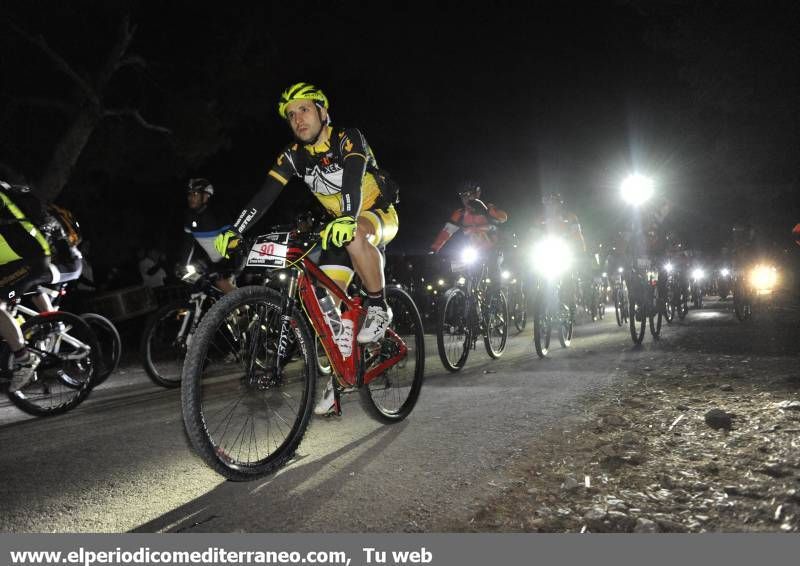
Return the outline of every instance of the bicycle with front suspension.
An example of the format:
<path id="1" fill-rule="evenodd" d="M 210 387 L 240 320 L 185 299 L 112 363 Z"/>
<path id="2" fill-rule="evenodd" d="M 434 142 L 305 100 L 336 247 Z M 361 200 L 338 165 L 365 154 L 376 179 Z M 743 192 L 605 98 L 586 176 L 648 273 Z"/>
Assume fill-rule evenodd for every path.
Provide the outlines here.
<path id="1" fill-rule="evenodd" d="M 464 366 L 471 350 L 476 349 L 478 337 L 482 336 L 487 354 L 494 359 L 499 358 L 504 352 L 508 336 L 509 307 L 499 282 L 490 280 L 488 263 L 479 261 L 478 252 L 469 246 L 463 250 L 461 260 L 453 263 L 453 272 L 465 271 L 465 275 L 458 277 L 455 284 L 442 295 L 438 310 L 437 340 L 438 354 L 443 365 L 449 372 L 459 372 Z"/>
<path id="2" fill-rule="evenodd" d="M 348 352 L 341 351 L 319 303 L 318 287 L 341 301 L 341 317 L 352 322 L 355 337 L 367 313 L 360 293 L 348 297 L 307 255 L 320 242 L 318 233 L 269 233 L 244 243 L 243 263 L 249 267 L 284 273 L 285 293 L 260 285 L 248 285 L 231 292 L 217 302 L 202 319 L 187 352 L 181 387 L 183 421 L 193 448 L 210 467 L 230 480 L 251 480 L 273 472 L 291 459 L 304 436 L 313 411 L 318 370 L 315 358 L 315 335 L 319 336 L 333 370 L 335 406 L 341 412 L 340 395 L 357 392 L 366 412 L 381 423 L 391 424 L 404 420 L 415 406 L 422 386 L 425 354 L 422 321 L 412 298 L 399 287 L 386 287 L 386 298 L 394 318 L 383 339 L 371 344 L 353 344 Z"/>

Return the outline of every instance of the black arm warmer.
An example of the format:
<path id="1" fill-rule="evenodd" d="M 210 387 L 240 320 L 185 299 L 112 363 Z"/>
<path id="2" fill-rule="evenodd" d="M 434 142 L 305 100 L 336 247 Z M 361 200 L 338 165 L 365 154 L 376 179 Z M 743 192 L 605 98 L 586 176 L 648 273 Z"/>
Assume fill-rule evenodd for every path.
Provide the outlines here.
<path id="1" fill-rule="evenodd" d="M 361 186 L 366 167 L 366 160 L 359 155 L 353 155 L 345 158 L 342 180 L 342 215 L 357 217 L 360 211 L 361 201 Z"/>
<path id="2" fill-rule="evenodd" d="M 281 182 L 271 176 L 268 176 L 261 188 L 252 198 L 244 210 L 242 210 L 233 225 L 234 230 L 242 234 L 259 220 L 277 198 L 282 188 Z"/>

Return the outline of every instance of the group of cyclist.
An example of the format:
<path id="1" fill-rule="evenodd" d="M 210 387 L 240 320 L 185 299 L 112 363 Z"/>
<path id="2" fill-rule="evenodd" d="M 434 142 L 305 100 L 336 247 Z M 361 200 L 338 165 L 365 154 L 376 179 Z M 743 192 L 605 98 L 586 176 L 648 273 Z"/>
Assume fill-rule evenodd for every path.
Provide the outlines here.
<path id="1" fill-rule="evenodd" d="M 276 110 L 289 127 L 294 138 L 275 159 L 262 186 L 231 223 L 215 214 L 212 204 L 215 188 L 207 178 L 192 178 L 187 185 L 187 211 L 184 223 L 184 239 L 179 270 L 199 259 L 198 249 L 203 251 L 215 285 L 225 294 L 235 289 L 231 255 L 246 234 L 267 211 L 293 176 L 302 179 L 331 218 L 321 232 L 322 252 L 317 262 L 321 268 L 345 292 L 355 273 L 359 276 L 366 292 L 366 319 L 355 340 L 362 345 L 382 339 L 393 318 L 385 298 L 384 249 L 398 233 L 399 221 L 394 198 L 382 183 L 375 155 L 362 132 L 354 128 L 338 128 L 332 124 L 329 100 L 322 90 L 304 81 L 287 88 L 281 95 Z M 53 283 L 76 279 L 80 274 L 81 256 L 77 249 L 76 224 L 67 211 L 51 205 L 44 207 L 27 187 L 1 182 L 0 187 L 0 301 L 6 301 L 42 283 Z M 469 238 L 471 245 L 481 252 L 497 251 L 491 270 L 499 269 L 502 258 L 499 226 L 508 220 L 508 213 L 482 199 L 481 184 L 468 180 L 457 190 L 462 206 L 455 210 L 430 246 L 430 253 L 438 253 L 459 229 Z M 607 260 L 628 263 L 642 257 L 671 258 L 675 266 L 686 259 L 684 249 L 662 229 L 668 206 L 652 207 L 646 218 L 630 225 L 613 247 L 620 257 Z M 542 200 L 542 212 L 529 227 L 526 237 L 532 240 L 544 234 L 557 235 L 570 243 L 577 258 L 587 258 L 576 267 L 590 281 L 602 267 L 589 255 L 578 218 L 567 209 L 559 193 L 546 193 Z M 0 333 L 13 352 L 12 389 L 25 387 L 36 367 L 37 359 L 27 351 L 18 323 L 0 307 Z M 316 412 L 323 413 L 333 404 L 332 389 L 330 383 Z"/>

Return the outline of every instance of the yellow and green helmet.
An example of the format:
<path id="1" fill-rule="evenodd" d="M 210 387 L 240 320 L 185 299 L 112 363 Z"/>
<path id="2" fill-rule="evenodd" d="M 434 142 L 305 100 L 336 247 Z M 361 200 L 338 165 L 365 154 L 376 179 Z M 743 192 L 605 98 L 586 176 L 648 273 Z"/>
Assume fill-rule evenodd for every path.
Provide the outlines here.
<path id="1" fill-rule="evenodd" d="M 328 109 L 329 102 L 325 94 L 317 87 L 309 83 L 299 82 L 287 88 L 281 95 L 278 105 L 278 111 L 281 117 L 286 119 L 286 106 L 291 102 L 295 100 L 311 100 L 318 104 L 324 108 Z"/>

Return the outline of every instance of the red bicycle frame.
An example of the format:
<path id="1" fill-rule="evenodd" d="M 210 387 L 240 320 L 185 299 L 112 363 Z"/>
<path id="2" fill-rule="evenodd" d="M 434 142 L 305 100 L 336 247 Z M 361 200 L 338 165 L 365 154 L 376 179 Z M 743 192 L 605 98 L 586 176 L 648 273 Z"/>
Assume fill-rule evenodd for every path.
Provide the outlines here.
<path id="1" fill-rule="evenodd" d="M 332 367 L 342 384 L 349 387 L 359 387 L 369 383 L 405 357 L 408 351 L 405 342 L 391 329 L 387 329 L 387 336 L 398 344 L 398 351 L 395 355 L 364 371 L 362 355 L 364 350 L 354 343 L 351 356 L 344 358 L 336 343 L 331 329 L 325 319 L 316 294 L 315 285 L 319 284 L 333 294 L 348 309 L 342 316 L 353 319 L 355 340 L 366 314 L 366 309 L 362 306 L 360 297 L 351 298 L 346 295 L 333 280 L 329 277 L 312 261 L 302 257 L 302 269 L 299 274 L 297 283 L 300 302 L 307 314 L 317 335 L 321 338 L 322 343 Z M 380 348 L 380 344 L 373 344 L 374 347 Z"/>

